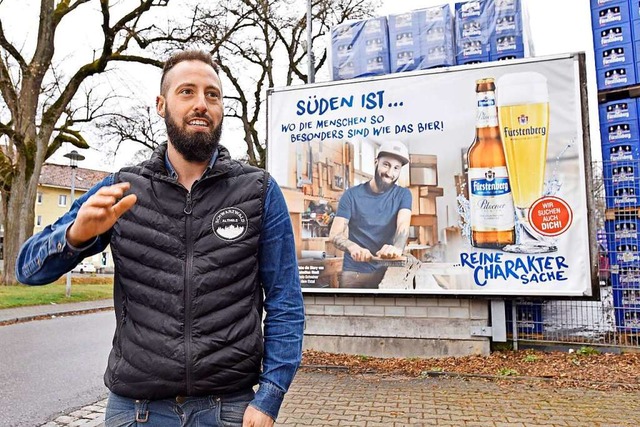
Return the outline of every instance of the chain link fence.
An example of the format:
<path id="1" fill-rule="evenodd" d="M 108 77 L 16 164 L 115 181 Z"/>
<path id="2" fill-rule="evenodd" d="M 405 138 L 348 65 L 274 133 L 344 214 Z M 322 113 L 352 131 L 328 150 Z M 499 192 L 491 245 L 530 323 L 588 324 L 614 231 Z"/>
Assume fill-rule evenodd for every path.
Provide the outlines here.
<path id="1" fill-rule="evenodd" d="M 639 216 L 640 208 L 624 209 L 607 209 L 605 198 L 607 185 L 602 161 L 592 163 L 595 222 L 597 229 L 599 267 L 600 297 L 599 301 L 553 300 L 538 301 L 526 300 L 506 301 L 507 334 L 516 343 L 520 341 L 554 344 L 569 344 L 591 346 L 617 347 L 624 351 L 636 349 L 640 351 L 640 253 L 636 242 L 640 241 L 640 229 L 636 228 L 640 221 Z M 630 171 L 616 171 L 625 174 Z M 611 167 L 605 163 L 604 167 Z"/>

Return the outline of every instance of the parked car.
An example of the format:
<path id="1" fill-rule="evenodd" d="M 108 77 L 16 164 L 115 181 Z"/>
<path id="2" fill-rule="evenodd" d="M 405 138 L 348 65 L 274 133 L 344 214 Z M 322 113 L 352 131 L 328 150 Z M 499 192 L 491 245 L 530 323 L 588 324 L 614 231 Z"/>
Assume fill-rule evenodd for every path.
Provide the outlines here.
<path id="1" fill-rule="evenodd" d="M 94 265 L 92 263 L 88 262 L 82 262 L 77 265 L 77 266 L 73 268 L 72 272 L 84 274 L 85 273 L 96 273 L 96 269 Z"/>

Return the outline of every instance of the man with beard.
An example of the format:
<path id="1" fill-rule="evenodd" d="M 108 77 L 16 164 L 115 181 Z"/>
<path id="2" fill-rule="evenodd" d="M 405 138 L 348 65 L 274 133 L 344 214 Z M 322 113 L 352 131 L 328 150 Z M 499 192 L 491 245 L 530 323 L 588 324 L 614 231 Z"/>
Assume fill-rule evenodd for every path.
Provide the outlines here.
<path id="1" fill-rule="evenodd" d="M 111 245 L 114 262 L 114 298 L 116 329 L 104 379 L 110 393 L 104 422 L 107 427 L 143 424 L 147 426 L 272 426 L 301 359 L 304 314 L 292 228 L 282 191 L 265 171 L 232 160 L 227 150 L 219 144 L 223 118 L 222 88 L 217 66 L 208 53 L 188 50 L 171 56 L 165 64 L 156 105 L 167 126 L 168 143 L 160 145 L 146 162 L 111 175 L 76 201 L 69 212 L 23 244 L 17 263 L 18 281 L 32 285 L 50 283 L 88 257 Z"/>
<path id="2" fill-rule="evenodd" d="M 402 142 L 390 141 L 381 145 L 375 164 L 375 172 L 374 179 L 349 189 L 342 196 L 330 232 L 330 238 L 334 245 L 344 252 L 343 268 L 340 280 L 340 287 L 349 288 L 378 288 L 387 268 L 371 260 L 374 255 L 381 258 L 390 259 L 401 256 L 407 241 L 411 218 L 412 198 L 409 190 L 396 185 L 402 167 L 409 162 L 408 149 Z"/>

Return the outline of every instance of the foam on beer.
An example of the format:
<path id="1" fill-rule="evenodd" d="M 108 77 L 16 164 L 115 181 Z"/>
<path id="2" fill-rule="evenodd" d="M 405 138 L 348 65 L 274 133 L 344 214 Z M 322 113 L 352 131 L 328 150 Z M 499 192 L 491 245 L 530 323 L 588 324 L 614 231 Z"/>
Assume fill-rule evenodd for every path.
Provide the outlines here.
<path id="1" fill-rule="evenodd" d="M 529 104 L 546 103 L 549 99 L 546 76 L 536 72 L 521 72 L 506 74 L 497 79 L 496 85 L 497 97 L 497 104 L 503 106 L 510 105 Z"/>

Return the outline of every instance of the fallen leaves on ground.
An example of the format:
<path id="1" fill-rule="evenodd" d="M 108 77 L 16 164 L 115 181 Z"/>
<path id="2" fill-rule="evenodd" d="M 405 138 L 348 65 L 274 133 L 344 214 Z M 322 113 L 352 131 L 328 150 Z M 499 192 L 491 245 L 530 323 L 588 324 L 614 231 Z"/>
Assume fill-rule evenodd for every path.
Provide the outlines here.
<path id="1" fill-rule="evenodd" d="M 487 356 L 478 355 L 459 357 L 429 358 L 379 358 L 361 355 L 336 354 L 311 350 L 305 351 L 303 357 L 303 368 L 338 367 L 352 373 L 377 373 L 421 377 L 445 375 L 458 375 L 466 377 L 476 377 L 495 380 L 539 380 L 540 385 L 586 387 L 601 390 L 617 388 L 640 391 L 640 353 L 626 353 L 622 354 L 600 353 L 588 347 L 572 352 L 545 352 L 533 350 L 515 351 L 496 351 Z"/>

